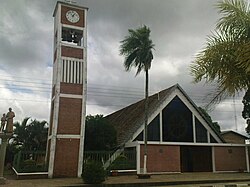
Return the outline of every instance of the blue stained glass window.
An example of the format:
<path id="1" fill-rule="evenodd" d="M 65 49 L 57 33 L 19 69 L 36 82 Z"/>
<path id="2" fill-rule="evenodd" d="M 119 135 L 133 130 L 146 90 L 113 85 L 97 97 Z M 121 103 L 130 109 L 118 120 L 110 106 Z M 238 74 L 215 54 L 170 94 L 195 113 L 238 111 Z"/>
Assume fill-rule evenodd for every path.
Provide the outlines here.
<path id="1" fill-rule="evenodd" d="M 196 142 L 207 143 L 208 141 L 207 135 L 207 131 L 206 129 L 197 118 L 195 118 L 195 122 L 196 138 Z"/>
<path id="2" fill-rule="evenodd" d="M 148 126 L 148 141 L 160 141 L 160 119 L 158 114 L 150 123 Z M 142 141 L 143 141 L 143 130 L 135 139 L 135 140 Z"/>
<path id="3" fill-rule="evenodd" d="M 163 141 L 172 142 L 193 142 L 193 132 L 192 117 L 192 113 L 187 107 L 179 98 L 177 95 L 163 110 L 162 115 L 163 113 Z"/>

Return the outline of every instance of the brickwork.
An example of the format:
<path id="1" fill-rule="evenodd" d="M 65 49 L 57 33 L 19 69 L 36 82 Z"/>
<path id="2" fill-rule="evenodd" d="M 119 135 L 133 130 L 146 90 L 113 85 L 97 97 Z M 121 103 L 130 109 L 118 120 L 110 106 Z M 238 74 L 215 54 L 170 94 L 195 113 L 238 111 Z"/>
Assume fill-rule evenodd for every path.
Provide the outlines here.
<path id="1" fill-rule="evenodd" d="M 180 172 L 180 147 L 178 146 L 174 146 L 156 145 L 148 145 L 148 151 L 147 170 L 149 172 Z M 140 151 L 140 163 L 142 169 L 143 167 L 144 147 L 141 144 Z"/>
<path id="2" fill-rule="evenodd" d="M 60 88 L 60 93 L 67 94 L 69 94 L 82 95 L 83 91 L 83 85 L 81 84 L 64 83 L 62 83 L 61 81 Z"/>
<path id="3" fill-rule="evenodd" d="M 215 165 L 216 171 L 237 171 L 246 170 L 246 160 L 245 147 L 214 147 L 215 161 Z"/>
<path id="4" fill-rule="evenodd" d="M 88 8 L 77 6 L 77 5 L 61 2 L 57 2 L 54 13 L 54 25 L 57 30 L 54 35 L 54 46 L 53 57 L 54 63 L 63 63 L 58 65 L 54 64 L 53 68 L 53 77 L 59 76 L 57 71 L 61 72 L 61 82 L 57 81 L 53 83 L 58 87 L 60 87 L 59 93 L 55 93 L 55 85 L 52 89 L 52 98 L 54 98 L 60 102 L 55 104 L 53 100 L 51 105 L 50 128 L 49 135 L 53 135 L 51 143 L 48 143 L 49 154 L 50 158 L 48 157 L 50 161 L 49 165 L 54 167 L 49 167 L 49 177 L 79 177 L 81 173 L 78 173 L 78 165 L 81 160 L 79 157 L 79 151 L 82 151 L 83 147 L 79 147 L 81 141 L 82 143 L 84 138 L 80 137 L 82 123 L 85 119 L 85 111 L 82 110 L 83 98 L 83 86 L 85 86 L 86 79 L 85 70 L 81 61 L 84 59 L 85 43 L 81 43 L 81 47 L 69 42 L 68 43 L 58 42 L 66 39 L 71 32 L 75 32 L 79 37 L 79 33 L 85 40 L 87 36 L 85 31 L 84 33 L 85 21 L 85 14 Z M 65 14 L 70 10 L 76 11 L 79 15 L 79 21 L 75 23 L 68 21 Z M 51 131 L 54 125 L 56 132 Z M 54 114 L 57 119 L 52 119 Z M 50 149 L 55 146 L 55 151 Z M 62 60 L 63 58 L 70 61 L 66 61 Z M 63 78 L 68 78 L 71 80 L 66 80 Z M 76 82 L 81 84 L 72 84 Z"/>
<path id="5" fill-rule="evenodd" d="M 67 7 L 62 5 L 61 16 L 61 23 L 64 24 L 76 26 L 83 27 L 85 26 L 84 11 L 85 10 L 76 9 L 78 8 Z M 67 20 L 66 15 L 67 11 L 69 11 L 70 10 L 74 10 L 79 14 L 80 18 L 80 20 L 76 23 L 72 23 Z"/>
<path id="6" fill-rule="evenodd" d="M 81 117 L 82 105 L 82 101 L 81 99 L 69 98 L 65 98 L 61 97 L 60 99 L 59 106 L 59 114 L 58 125 L 57 134 L 75 134 L 79 135 L 80 134 L 81 124 Z"/>
<path id="7" fill-rule="evenodd" d="M 232 143 L 241 144 L 245 144 L 245 138 L 242 136 L 236 134 L 232 132 L 230 132 L 228 133 L 222 134 L 222 136 L 227 143 Z"/>
<path id="8" fill-rule="evenodd" d="M 64 57 L 70 57 L 74 58 L 83 59 L 83 51 L 82 49 L 65 46 L 62 46 L 61 49 L 61 55 Z"/>
<path id="9" fill-rule="evenodd" d="M 57 139 L 55 156 L 54 171 L 54 177 L 73 177 L 77 176 L 78 163 L 79 151 L 79 143 L 80 143 L 79 139 Z"/>

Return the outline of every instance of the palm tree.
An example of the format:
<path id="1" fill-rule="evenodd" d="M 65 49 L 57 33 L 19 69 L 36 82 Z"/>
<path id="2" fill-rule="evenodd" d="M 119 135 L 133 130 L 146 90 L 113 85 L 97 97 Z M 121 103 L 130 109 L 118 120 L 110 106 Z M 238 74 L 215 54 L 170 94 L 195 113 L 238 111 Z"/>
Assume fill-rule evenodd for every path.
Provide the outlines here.
<path id="1" fill-rule="evenodd" d="M 151 63 L 153 59 L 153 56 L 152 49 L 154 49 L 154 45 L 151 39 L 150 38 L 150 29 L 146 26 L 145 25 L 135 30 L 130 29 L 128 30 L 129 34 L 129 35 L 125 37 L 125 39 L 121 41 L 120 51 L 120 55 L 126 56 L 125 57 L 124 66 L 126 71 L 129 71 L 133 66 L 137 68 L 136 77 L 143 69 L 145 72 L 145 96 L 144 127 L 144 175 L 146 172 L 147 164 L 147 134 L 148 112 L 148 90 L 149 74 L 148 72 L 151 66 Z"/>
<path id="2" fill-rule="evenodd" d="M 48 126 L 47 122 L 43 120 L 44 121 L 33 120 L 32 121 L 27 128 L 28 133 L 29 131 L 29 136 L 30 148 L 32 150 L 46 150 L 47 140 L 48 130 Z"/>
<path id="3" fill-rule="evenodd" d="M 15 149 L 33 150 L 31 151 L 40 150 L 44 150 L 46 149 L 47 137 L 48 130 L 47 123 L 46 121 L 41 121 L 33 120 L 32 119 L 30 123 L 27 122 L 31 119 L 28 117 L 23 120 L 21 124 L 19 122 L 15 122 L 14 125 L 14 130 L 13 135 L 9 142 L 11 146 L 17 148 Z"/>
<path id="4" fill-rule="evenodd" d="M 27 129 L 29 117 L 27 117 L 21 122 L 23 123 L 17 122 L 16 122 L 13 124 L 15 128 L 14 129 L 12 137 L 10 139 L 11 145 L 16 148 L 17 148 L 17 149 L 22 147 L 27 144 L 27 140 L 28 134 Z"/>
<path id="5" fill-rule="evenodd" d="M 191 65 L 191 73 L 194 77 L 194 82 L 206 81 L 206 83 L 217 82 L 217 88 L 213 96 L 212 103 L 218 101 L 227 96 L 231 96 L 240 91 L 245 91 L 250 88 L 250 10 L 246 1 L 242 0 L 225 0 L 220 2 L 216 6 L 222 15 L 222 16 L 218 21 L 215 33 L 208 37 L 205 49 L 198 53 L 195 60 Z"/>

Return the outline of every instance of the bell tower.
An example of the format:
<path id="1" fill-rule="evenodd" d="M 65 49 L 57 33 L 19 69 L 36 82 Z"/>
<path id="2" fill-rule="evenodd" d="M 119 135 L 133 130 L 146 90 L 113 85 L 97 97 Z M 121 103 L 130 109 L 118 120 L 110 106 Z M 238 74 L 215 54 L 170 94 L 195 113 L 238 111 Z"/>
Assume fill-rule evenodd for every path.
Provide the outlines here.
<path id="1" fill-rule="evenodd" d="M 86 18 L 88 8 L 69 3 L 58 1 L 53 14 L 54 20 L 54 33 L 53 66 L 52 99 L 51 103 L 50 122 L 47 150 L 48 173 L 49 178 L 56 177 L 80 177 L 82 172 L 85 124 L 86 106 L 86 95 L 87 73 L 87 25 Z"/>

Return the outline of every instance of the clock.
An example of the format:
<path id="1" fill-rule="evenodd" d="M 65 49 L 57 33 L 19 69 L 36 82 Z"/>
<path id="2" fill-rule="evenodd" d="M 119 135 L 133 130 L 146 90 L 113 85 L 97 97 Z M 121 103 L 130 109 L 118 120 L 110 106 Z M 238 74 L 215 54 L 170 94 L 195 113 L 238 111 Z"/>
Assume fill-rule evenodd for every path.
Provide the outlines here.
<path id="1" fill-rule="evenodd" d="M 66 16 L 67 20 L 71 22 L 72 23 L 76 23 L 80 20 L 80 16 L 79 15 L 76 11 L 72 10 L 70 10 L 66 12 Z"/>

